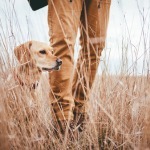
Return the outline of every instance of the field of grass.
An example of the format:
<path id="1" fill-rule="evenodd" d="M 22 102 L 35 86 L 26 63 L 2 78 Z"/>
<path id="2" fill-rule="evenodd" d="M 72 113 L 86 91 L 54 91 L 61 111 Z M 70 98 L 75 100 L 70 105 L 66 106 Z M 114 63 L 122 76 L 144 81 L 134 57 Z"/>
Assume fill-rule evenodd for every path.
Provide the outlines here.
<path id="1" fill-rule="evenodd" d="M 72 143 L 68 138 L 66 144 L 56 138 L 52 131 L 53 127 L 50 114 L 49 101 L 48 97 L 46 95 L 45 87 L 49 85 L 44 85 L 43 95 L 36 100 L 32 98 L 28 89 L 23 90 L 21 86 L 16 86 L 17 84 L 12 78 L 9 82 L 7 72 L 1 73 L 0 90 L 1 95 L 0 100 L 0 149 L 4 150 L 7 149 L 67 149 L 67 147 L 70 149 L 137 149 L 150 149 L 150 91 L 150 76 L 126 76 L 122 75 L 118 76 L 113 76 L 104 74 L 101 76 L 97 76 L 90 99 L 89 116 L 85 131 L 79 135 L 78 139 Z M 43 81 L 48 79 L 45 75 Z"/>
<path id="2" fill-rule="evenodd" d="M 41 89 L 36 99 L 32 97 L 32 96 L 28 87 L 23 88 L 13 77 L 13 70 L 16 66 L 16 60 L 12 52 L 13 49 L 17 42 L 23 39 L 18 39 L 14 36 L 13 31 L 17 32 L 20 31 L 20 25 L 16 22 L 15 27 L 11 24 L 16 16 L 9 13 L 9 10 L 7 16 L 11 18 L 7 20 L 6 30 L 2 25 L 0 20 L 0 150 L 63 150 L 67 149 L 72 150 L 115 150 L 113 149 L 122 150 L 150 150 L 150 50 L 149 45 L 150 41 L 149 30 L 149 22 L 147 23 L 145 15 L 142 14 L 141 20 L 142 27 L 139 45 L 136 47 L 132 45 L 130 37 L 123 37 L 122 46 L 118 51 L 122 51 L 122 55 L 120 67 L 120 71 L 116 74 L 111 74 L 107 65 L 104 67 L 101 75 L 97 74 L 89 99 L 89 108 L 88 112 L 89 118 L 86 124 L 85 130 L 81 133 L 75 141 L 71 141 L 69 138 L 66 140 L 61 140 L 57 138 L 53 132 L 53 128 L 55 128 L 52 123 L 51 115 L 50 100 L 48 95 L 50 88 L 48 82 L 48 75 L 43 73 Z M 138 76 L 138 60 L 142 58 L 143 60 L 142 65 L 143 72 Z M 128 64 L 128 51 L 133 60 L 130 63 L 130 67 Z M 138 54 L 142 48 L 142 55 Z M 6 37 L 10 34 L 11 32 L 12 37 Z M 130 44 L 126 44 L 127 40 L 128 40 Z M 20 36 L 23 33 L 19 32 Z M 103 60 L 104 65 L 106 60 Z M 146 22 L 148 26 L 145 27 Z"/>

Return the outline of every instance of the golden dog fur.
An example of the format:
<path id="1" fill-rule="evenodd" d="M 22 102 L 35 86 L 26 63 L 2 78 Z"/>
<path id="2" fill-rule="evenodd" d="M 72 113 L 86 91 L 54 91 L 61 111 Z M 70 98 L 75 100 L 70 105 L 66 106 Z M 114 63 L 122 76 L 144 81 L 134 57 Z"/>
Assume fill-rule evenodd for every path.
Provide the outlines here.
<path id="1" fill-rule="evenodd" d="M 40 79 L 40 78 L 42 71 L 48 71 L 59 70 L 60 67 L 62 63 L 62 61 L 52 54 L 53 50 L 48 44 L 42 42 L 34 41 L 30 41 L 16 47 L 14 51 L 15 55 L 17 58 L 20 64 L 15 70 L 15 76 L 21 85 L 25 85 L 31 88 L 35 88 L 36 84 Z"/>

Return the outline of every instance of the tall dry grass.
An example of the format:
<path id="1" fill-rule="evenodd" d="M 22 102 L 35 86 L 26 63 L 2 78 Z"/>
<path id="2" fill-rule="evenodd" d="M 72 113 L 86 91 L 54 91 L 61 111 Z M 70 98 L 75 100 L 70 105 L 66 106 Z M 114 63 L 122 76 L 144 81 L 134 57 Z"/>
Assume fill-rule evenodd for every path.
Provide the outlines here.
<path id="1" fill-rule="evenodd" d="M 102 76 L 97 76 L 96 83 L 92 92 L 90 100 L 89 121 L 87 123 L 85 131 L 80 135 L 78 140 L 73 143 L 68 138 L 68 148 L 70 145 L 70 149 L 141 149 L 145 149 L 150 147 L 150 106 L 150 77 L 138 76 L 140 77 L 120 76 L 111 76 L 103 74 Z M 48 102 L 48 98 L 43 96 L 37 100 L 33 99 L 30 95 L 29 91 L 23 89 L 19 86 L 11 86 L 13 78 L 8 85 L 4 77 L 5 82 L 1 80 L 1 97 L 0 101 L 1 105 L 0 114 L 0 130 L 0 149 L 67 149 L 67 145 L 63 145 L 63 142 L 61 142 L 53 135 L 52 130 L 54 128 L 51 122 L 50 113 Z M 7 72 L 5 76 L 8 76 Z"/>
<path id="2" fill-rule="evenodd" d="M 150 51 L 148 48 L 147 53 L 144 53 L 143 69 L 146 69 L 146 73 L 144 73 L 139 76 L 137 74 L 137 67 L 138 56 L 132 63 L 131 68 L 127 66 L 127 55 L 122 56 L 121 72 L 116 75 L 111 75 L 106 67 L 101 75 L 97 75 L 93 88 L 90 95 L 89 119 L 84 130 L 74 142 L 67 138 L 67 143 L 58 139 L 55 136 L 52 131 L 54 127 L 51 120 L 49 99 L 48 94 L 50 85 L 46 84 L 48 79 L 47 75 L 43 75 L 41 89 L 37 99 L 33 98 L 28 88 L 24 88 L 18 84 L 12 76 L 13 68 L 16 64 L 15 56 L 10 53 L 10 49 L 12 50 L 16 42 L 15 36 L 12 41 L 7 40 L 7 32 L 3 32 L 2 32 L 0 40 L 1 45 L 0 54 L 0 107 L 0 150 L 14 149 L 12 150 L 35 149 L 39 150 L 54 149 L 58 150 L 61 149 L 132 149 L 150 149 L 150 85 L 149 64 L 150 66 L 149 57 Z M 127 46 L 122 44 L 124 55 L 128 51 Z M 9 27 L 11 33 L 11 24 Z M 1 30 L 3 31 L 3 27 L 1 25 Z"/>

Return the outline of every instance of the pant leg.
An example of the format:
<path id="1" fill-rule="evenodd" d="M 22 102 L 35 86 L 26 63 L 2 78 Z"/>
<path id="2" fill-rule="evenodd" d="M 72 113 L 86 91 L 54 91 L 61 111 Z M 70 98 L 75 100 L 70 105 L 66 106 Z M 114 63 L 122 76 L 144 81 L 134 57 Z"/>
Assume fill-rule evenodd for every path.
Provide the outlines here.
<path id="1" fill-rule="evenodd" d="M 73 87 L 73 91 L 75 99 L 75 113 L 84 113 L 86 110 L 87 105 L 88 107 L 88 100 L 90 91 L 95 77 L 100 60 L 101 53 L 105 46 L 105 42 L 106 36 L 109 17 L 109 13 L 111 0 L 87 0 L 89 1 L 84 1 L 83 7 L 85 8 L 82 10 L 81 18 L 80 35 L 80 40 L 81 48 L 79 56 L 77 63 L 76 71 L 74 77 Z"/>
<path id="2" fill-rule="evenodd" d="M 48 23 L 49 27 L 50 43 L 54 50 L 54 55 L 55 55 L 62 59 L 63 63 L 60 71 L 55 71 L 51 73 L 50 72 L 50 76 L 49 80 L 51 89 L 50 96 L 50 98 L 53 110 L 53 117 L 58 120 L 69 120 L 73 119 L 73 115 L 74 101 L 72 94 L 72 88 L 73 68 L 74 64 L 73 55 L 73 51 L 80 19 L 81 12 L 82 6 L 82 0 L 75 0 L 71 1 L 67 0 L 49 0 L 48 7 Z"/>

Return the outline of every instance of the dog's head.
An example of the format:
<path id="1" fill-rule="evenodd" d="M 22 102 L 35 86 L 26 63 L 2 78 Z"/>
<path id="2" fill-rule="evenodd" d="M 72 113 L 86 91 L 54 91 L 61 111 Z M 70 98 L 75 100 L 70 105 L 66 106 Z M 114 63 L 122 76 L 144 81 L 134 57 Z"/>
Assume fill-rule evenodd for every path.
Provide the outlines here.
<path id="1" fill-rule="evenodd" d="M 48 44 L 42 42 L 34 41 L 30 41 L 25 43 L 20 45 L 21 46 L 16 47 L 14 51 L 17 58 L 21 64 L 28 64 L 28 63 L 33 65 L 37 67 L 41 70 L 46 71 L 59 70 L 60 67 L 62 63 L 62 61 L 58 58 L 52 54 L 53 50 Z"/>

